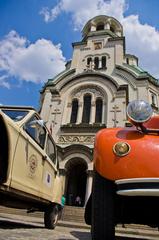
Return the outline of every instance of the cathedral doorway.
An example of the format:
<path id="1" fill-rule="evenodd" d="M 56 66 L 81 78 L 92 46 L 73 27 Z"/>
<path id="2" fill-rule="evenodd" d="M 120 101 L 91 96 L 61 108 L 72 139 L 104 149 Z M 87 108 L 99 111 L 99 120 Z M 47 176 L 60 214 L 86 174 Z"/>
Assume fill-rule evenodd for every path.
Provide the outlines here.
<path id="1" fill-rule="evenodd" d="M 85 203 L 86 186 L 87 174 L 87 163 L 82 159 L 75 158 L 75 159 L 68 160 L 70 161 L 66 164 L 67 175 L 66 178 L 66 185 L 65 189 L 66 199 L 66 204 L 72 206 L 79 206 L 83 207 Z M 78 202 L 76 201 L 77 199 L 81 201 Z"/>

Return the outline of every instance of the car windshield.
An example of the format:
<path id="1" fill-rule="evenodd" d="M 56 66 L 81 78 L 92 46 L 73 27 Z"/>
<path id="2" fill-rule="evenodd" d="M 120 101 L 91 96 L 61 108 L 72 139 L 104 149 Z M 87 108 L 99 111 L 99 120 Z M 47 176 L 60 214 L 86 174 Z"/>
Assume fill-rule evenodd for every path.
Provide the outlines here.
<path id="1" fill-rule="evenodd" d="M 22 120 L 28 113 L 28 111 L 19 110 L 15 110 L 14 108 L 14 110 L 2 109 L 2 111 L 14 121 L 16 122 Z"/>

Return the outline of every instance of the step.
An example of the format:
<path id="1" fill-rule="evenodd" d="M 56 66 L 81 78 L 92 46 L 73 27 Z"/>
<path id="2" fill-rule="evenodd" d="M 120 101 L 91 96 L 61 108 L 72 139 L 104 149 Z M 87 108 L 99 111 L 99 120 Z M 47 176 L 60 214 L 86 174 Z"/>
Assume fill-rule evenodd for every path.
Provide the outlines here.
<path id="1" fill-rule="evenodd" d="M 27 211 L 28 210 L 24 209 L 11 208 L 0 206 L 0 213 L 13 214 L 18 215 L 29 216 L 34 217 L 43 218 L 44 214 L 43 212 L 39 212 L 27 213 Z"/>
<path id="2" fill-rule="evenodd" d="M 84 223 L 84 208 L 80 207 L 65 206 L 63 210 L 63 212 L 61 220 L 74 222 Z M 13 214 L 17 215 L 21 215 L 35 217 L 43 218 L 44 214 L 43 212 L 39 212 L 27 213 L 28 212 L 24 209 L 19 209 L 11 208 L 0 206 L 0 212 L 3 213 Z"/>
<path id="3" fill-rule="evenodd" d="M 72 221 L 84 223 L 84 213 L 85 209 L 82 207 L 66 206 L 65 205 L 62 216 L 62 220 L 67 221 Z"/>

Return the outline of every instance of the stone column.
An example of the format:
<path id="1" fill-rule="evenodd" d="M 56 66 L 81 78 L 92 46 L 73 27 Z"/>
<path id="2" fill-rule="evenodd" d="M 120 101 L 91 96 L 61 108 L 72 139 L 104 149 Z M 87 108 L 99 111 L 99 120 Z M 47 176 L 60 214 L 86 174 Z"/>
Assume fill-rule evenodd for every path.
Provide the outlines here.
<path id="1" fill-rule="evenodd" d="M 83 108 L 83 95 L 82 95 L 79 100 L 79 105 L 77 119 L 77 124 L 83 123 L 82 122 Z"/>
<path id="2" fill-rule="evenodd" d="M 101 69 L 102 67 L 102 60 L 100 56 L 99 61 L 98 69 Z"/>
<path id="3" fill-rule="evenodd" d="M 92 59 L 91 66 L 91 70 L 94 70 L 95 65 L 93 56 Z"/>
<path id="4" fill-rule="evenodd" d="M 104 27 L 104 29 L 106 29 L 110 30 L 110 23 L 107 22 Z"/>
<path id="5" fill-rule="evenodd" d="M 92 190 L 92 185 L 93 175 L 93 171 L 92 170 L 88 170 L 87 173 L 87 178 L 86 189 L 85 200 L 85 204 L 84 204 L 85 206 L 87 202 Z"/>
<path id="6" fill-rule="evenodd" d="M 96 104 L 94 100 L 94 98 L 91 104 L 91 110 L 90 123 L 91 124 L 95 123 L 95 119 L 96 109 Z"/>
<path id="7" fill-rule="evenodd" d="M 96 31 L 96 27 L 93 23 L 91 26 L 91 32 L 94 31 Z"/>
<path id="8" fill-rule="evenodd" d="M 102 123 L 108 123 L 107 122 L 107 114 L 106 116 L 107 110 L 107 105 L 105 101 L 103 99 L 103 103 L 102 114 Z M 108 124 L 106 124 L 106 125 L 107 125 Z"/>
<path id="9" fill-rule="evenodd" d="M 51 121 L 51 109 L 52 105 L 51 103 L 52 95 L 50 91 L 51 90 L 45 90 L 45 93 L 43 95 L 44 98 L 42 106 L 41 112 L 40 114 L 42 118 L 43 118 L 45 122 L 47 122 Z"/>
<path id="10" fill-rule="evenodd" d="M 66 108 L 63 112 L 62 123 L 62 125 L 70 123 L 71 114 L 72 110 L 72 102 L 68 102 L 66 106 Z"/>

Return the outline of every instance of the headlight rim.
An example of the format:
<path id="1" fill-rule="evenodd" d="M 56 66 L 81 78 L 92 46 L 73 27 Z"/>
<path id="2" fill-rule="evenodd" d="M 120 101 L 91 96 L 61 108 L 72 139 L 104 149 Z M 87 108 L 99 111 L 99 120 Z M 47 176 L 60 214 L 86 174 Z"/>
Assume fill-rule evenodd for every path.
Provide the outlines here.
<path id="1" fill-rule="evenodd" d="M 134 100 L 132 101 L 128 104 L 126 112 L 127 112 L 128 120 L 129 118 L 130 122 L 141 124 L 146 122 L 149 121 L 153 114 L 153 110 L 150 104 L 144 100 Z M 150 114 L 145 118 L 141 120 L 142 119 L 136 119 L 131 115 L 129 110 L 131 105 L 133 106 L 134 103 L 135 105 L 135 103 L 139 105 L 139 104 L 144 103 L 145 105 L 145 106 L 149 107 L 149 110 L 151 110 L 146 112 Z M 135 109 L 135 106 L 134 107 Z"/>
<path id="2" fill-rule="evenodd" d="M 120 141 L 116 143 L 113 145 L 113 151 L 116 156 L 121 157 L 128 155 L 131 150 L 131 148 L 130 144 L 128 144 L 129 143 L 122 141 Z M 120 144 L 124 144 L 123 143 L 126 145 L 127 145 L 128 149 L 129 150 L 123 153 L 118 153 L 116 150 L 116 146 Z"/>

